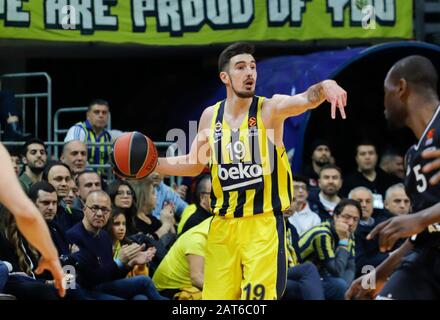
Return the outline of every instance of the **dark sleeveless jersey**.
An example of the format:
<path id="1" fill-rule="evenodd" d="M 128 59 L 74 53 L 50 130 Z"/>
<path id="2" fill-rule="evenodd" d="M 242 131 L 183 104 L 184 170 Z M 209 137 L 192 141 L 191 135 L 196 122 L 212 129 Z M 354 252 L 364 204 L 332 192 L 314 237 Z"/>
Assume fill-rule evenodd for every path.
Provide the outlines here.
<path id="1" fill-rule="evenodd" d="M 429 184 L 429 180 L 435 173 L 424 174 L 422 171 L 423 166 L 433 160 L 421 158 L 422 152 L 426 150 L 436 149 L 440 148 L 440 107 L 438 107 L 432 119 L 427 126 L 417 145 L 412 146 L 408 151 L 405 158 L 406 166 L 405 190 L 411 201 L 414 214 L 415 213 L 432 206 L 440 202 L 440 184 L 433 186 Z M 411 239 L 416 245 L 431 246 L 440 246 L 440 222 L 430 226 L 417 236 L 413 236 Z"/>

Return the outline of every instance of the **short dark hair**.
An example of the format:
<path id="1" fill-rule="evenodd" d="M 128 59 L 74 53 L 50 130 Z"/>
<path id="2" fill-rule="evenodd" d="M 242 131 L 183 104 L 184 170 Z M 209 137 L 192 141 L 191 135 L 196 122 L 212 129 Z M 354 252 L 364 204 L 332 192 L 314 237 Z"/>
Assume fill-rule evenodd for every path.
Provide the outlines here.
<path id="1" fill-rule="evenodd" d="M 202 192 L 204 192 L 204 187 L 207 180 L 211 180 L 211 178 L 210 174 L 204 173 L 197 177 L 197 179 L 194 196 L 194 201 L 196 205 L 199 205 L 200 201 L 200 197 Z"/>
<path id="2" fill-rule="evenodd" d="M 218 68 L 219 72 L 225 71 L 228 68 L 230 60 L 233 57 L 240 54 L 248 54 L 253 55 L 255 50 L 255 46 L 251 44 L 246 42 L 238 42 L 233 44 L 232 44 L 225 48 L 221 53 L 218 59 Z"/>
<path id="3" fill-rule="evenodd" d="M 36 138 L 31 138 L 27 140 L 23 146 L 22 151 L 22 156 L 25 157 L 27 153 L 29 145 L 33 144 L 37 144 L 42 145 L 46 150 L 46 146 L 43 140 Z"/>
<path id="4" fill-rule="evenodd" d="M 136 196 L 136 194 L 131 184 L 124 180 L 118 179 L 116 179 L 107 185 L 106 191 L 110 197 L 111 198 L 112 204 L 114 204 L 115 198 L 118 192 L 120 186 L 123 185 L 128 187 L 132 193 L 133 199 L 133 205 L 136 205 L 137 201 Z"/>
<path id="5" fill-rule="evenodd" d="M 309 180 L 306 176 L 299 174 L 294 174 L 292 177 L 292 179 L 293 181 L 302 182 L 306 184 L 307 187 L 309 184 Z"/>
<path id="6" fill-rule="evenodd" d="M 102 183 L 102 179 L 96 171 L 90 168 L 86 168 L 86 169 L 78 173 L 77 174 L 75 178 L 75 182 L 78 187 L 80 186 L 79 183 L 79 179 L 82 175 L 86 174 L 91 173 L 97 174 L 100 178 L 100 179 Z"/>
<path id="7" fill-rule="evenodd" d="M 35 183 L 30 187 L 29 192 L 28 194 L 30 199 L 35 203 L 36 202 L 38 198 L 38 194 L 40 190 L 50 193 L 56 193 L 56 190 L 53 185 L 48 182 L 43 180 Z"/>
<path id="8" fill-rule="evenodd" d="M 346 206 L 351 205 L 357 208 L 358 211 L 360 215 L 360 218 L 362 218 L 362 209 L 360 203 L 357 201 L 352 199 L 348 199 L 344 198 L 337 204 L 333 212 L 333 216 L 339 216 L 342 212 Z"/>
<path id="9" fill-rule="evenodd" d="M 97 105 L 104 105 L 108 107 L 106 108 L 109 108 L 109 104 L 106 100 L 102 99 L 101 99 L 97 98 L 99 99 L 94 99 L 89 103 L 88 107 L 88 111 L 91 111 L 92 106 Z"/>
<path id="10" fill-rule="evenodd" d="M 378 153 L 378 152 L 377 148 L 375 144 L 372 140 L 366 139 L 364 139 L 357 142 L 355 149 L 355 153 L 357 156 L 359 146 L 373 146 L 374 148 L 376 153 Z"/>
<path id="11" fill-rule="evenodd" d="M 43 171 L 42 178 L 42 180 L 48 181 L 48 175 L 51 169 L 55 166 L 61 166 L 65 167 L 68 171 L 71 176 L 72 174 L 70 168 L 64 163 L 60 161 L 52 160 L 51 161 L 47 163 Z"/>
<path id="12" fill-rule="evenodd" d="M 431 61 L 427 58 L 423 56 L 419 55 L 411 55 L 396 62 L 393 66 L 391 71 L 390 76 L 393 82 L 396 82 L 403 78 L 408 82 L 419 87 L 423 89 L 429 89 L 437 93 L 438 74 L 435 67 Z"/>
<path id="13" fill-rule="evenodd" d="M 324 165 L 321 169 L 320 168 L 319 175 L 320 178 L 321 174 L 324 170 L 333 169 L 338 171 L 342 179 L 342 173 L 341 169 L 337 166 L 333 164 L 328 164 Z"/>

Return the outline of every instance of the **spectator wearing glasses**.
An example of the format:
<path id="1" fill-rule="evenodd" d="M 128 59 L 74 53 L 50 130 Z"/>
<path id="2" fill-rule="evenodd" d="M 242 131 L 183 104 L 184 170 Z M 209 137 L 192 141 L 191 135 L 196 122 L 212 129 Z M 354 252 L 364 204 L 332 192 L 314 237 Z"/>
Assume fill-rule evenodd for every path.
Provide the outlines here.
<path id="1" fill-rule="evenodd" d="M 134 220 L 136 216 L 137 212 L 137 200 L 135 192 L 133 188 L 127 181 L 117 179 L 110 183 L 107 187 L 107 192 L 111 199 L 113 208 L 117 208 L 125 215 L 126 223 L 126 232 L 128 236 L 136 233 L 134 225 L 135 224 Z"/>
<path id="2" fill-rule="evenodd" d="M 144 300 L 148 299 L 159 300 L 164 298 L 159 295 L 150 278 L 146 276 L 137 276 L 129 278 L 125 278 L 135 265 L 142 265 L 148 262 L 151 258 L 149 252 L 144 251 L 145 246 L 136 243 L 122 246 L 118 257 L 115 261 L 113 258 L 112 241 L 110 234 L 104 229 L 110 217 L 111 209 L 111 201 L 109 196 L 103 191 L 91 191 L 87 197 L 84 206 L 84 219 L 67 232 L 67 236 L 70 241 L 79 247 L 79 251 L 77 254 L 79 278 L 78 282 L 85 288 L 112 295 L 125 299 L 135 299 Z"/>
<path id="3" fill-rule="evenodd" d="M 195 196 L 195 201 L 197 208 L 195 212 L 190 216 L 184 225 L 182 229 L 181 234 L 182 234 L 193 227 L 197 225 L 206 219 L 212 217 L 211 208 L 211 200 L 210 196 L 212 187 L 210 175 L 205 174 L 200 177 L 196 187 Z"/>
<path id="4" fill-rule="evenodd" d="M 323 281 L 324 292 L 326 300 L 342 300 L 347 289 L 353 280 L 355 275 L 355 250 L 354 233 L 362 216 L 362 209 L 357 201 L 349 199 L 342 199 L 335 208 L 332 220 L 323 222 L 319 225 L 312 228 L 300 237 L 299 248 L 302 260 L 312 262 L 317 266 Z"/>

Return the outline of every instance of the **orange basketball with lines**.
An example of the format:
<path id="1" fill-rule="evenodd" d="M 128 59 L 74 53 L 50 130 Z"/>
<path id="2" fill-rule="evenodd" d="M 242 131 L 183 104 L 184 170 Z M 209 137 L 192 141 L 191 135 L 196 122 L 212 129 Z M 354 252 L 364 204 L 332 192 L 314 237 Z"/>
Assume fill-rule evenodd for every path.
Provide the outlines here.
<path id="1" fill-rule="evenodd" d="M 141 179 L 149 175 L 156 167 L 158 159 L 158 155 L 156 147 L 151 139 L 139 132 L 130 132 L 122 135 L 115 140 L 111 156 L 111 162 L 114 172 L 117 176 L 129 179 Z"/>

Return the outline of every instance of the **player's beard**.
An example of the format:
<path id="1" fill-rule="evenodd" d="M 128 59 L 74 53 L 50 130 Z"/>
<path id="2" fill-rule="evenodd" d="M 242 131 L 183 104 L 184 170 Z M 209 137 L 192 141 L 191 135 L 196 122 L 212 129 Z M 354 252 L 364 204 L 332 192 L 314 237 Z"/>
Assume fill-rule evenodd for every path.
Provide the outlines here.
<path id="1" fill-rule="evenodd" d="M 252 98 L 255 94 L 255 90 L 249 91 L 237 91 L 234 87 L 234 85 L 231 78 L 231 87 L 236 96 L 238 96 L 240 98 Z"/>

